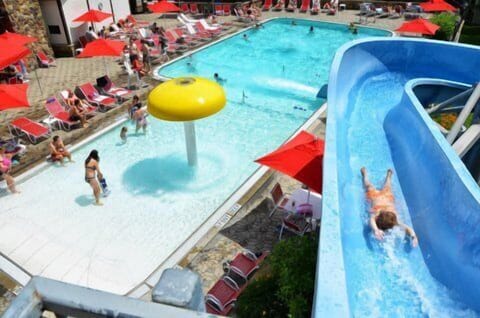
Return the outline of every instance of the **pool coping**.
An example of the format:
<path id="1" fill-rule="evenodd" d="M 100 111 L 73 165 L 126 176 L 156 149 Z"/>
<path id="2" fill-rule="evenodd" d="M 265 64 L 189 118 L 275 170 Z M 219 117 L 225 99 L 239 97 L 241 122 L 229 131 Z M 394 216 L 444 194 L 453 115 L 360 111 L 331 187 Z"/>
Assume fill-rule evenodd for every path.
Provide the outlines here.
<path id="1" fill-rule="evenodd" d="M 154 68 L 152 72 L 152 78 L 159 81 L 167 81 L 173 78 L 165 76 L 158 75 L 159 73 L 158 71 L 167 66 L 190 55 L 192 55 L 200 51 L 208 48 L 219 43 L 253 28 L 255 25 L 251 25 L 245 28 L 242 28 L 236 32 L 227 35 L 209 43 L 201 46 L 191 51 L 188 51 L 177 57 L 161 65 Z M 258 22 L 259 26 L 276 20 L 303 20 L 317 23 L 321 23 L 347 26 L 348 24 L 344 23 L 327 21 L 304 18 L 275 17 L 274 17 Z M 368 29 L 381 30 L 390 33 L 391 37 L 396 37 L 397 35 L 395 32 L 384 28 L 378 28 L 366 26 L 357 26 L 360 28 Z"/>

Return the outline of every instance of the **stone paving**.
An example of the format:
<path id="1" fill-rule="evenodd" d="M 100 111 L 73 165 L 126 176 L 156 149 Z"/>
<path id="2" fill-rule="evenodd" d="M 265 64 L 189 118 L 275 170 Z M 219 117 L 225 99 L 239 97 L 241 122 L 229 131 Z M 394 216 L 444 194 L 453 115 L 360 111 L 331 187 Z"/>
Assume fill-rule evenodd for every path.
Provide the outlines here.
<path id="1" fill-rule="evenodd" d="M 266 181 L 255 194 L 225 226 L 219 233 L 205 243 L 194 248 L 198 252 L 185 265 L 201 274 L 204 284 L 204 291 L 208 290 L 223 273 L 222 264 L 244 248 L 248 248 L 254 251 L 260 251 L 271 250 L 278 239 L 276 228 L 280 223 L 281 213 L 276 213 L 271 219 L 267 217 L 271 202 L 268 193 L 274 183 L 278 181 L 286 191 L 290 192 L 299 187 L 299 183 L 288 177 L 276 173 Z M 35 120 L 39 120 L 47 116 L 43 103 L 48 96 L 57 95 L 59 91 L 89 81 L 94 82 L 96 78 L 105 74 L 105 67 L 108 68 L 110 77 L 119 85 L 126 85 L 127 78 L 114 58 L 90 58 L 86 59 L 66 58 L 58 58 L 57 67 L 37 70 L 38 79 L 42 88 L 42 93 L 32 71 L 28 94 L 32 107 L 22 109 L 0 112 L 0 138 L 7 135 L 7 125 L 14 117 L 25 116 Z M 322 14 L 315 16 L 309 14 L 278 12 L 263 12 L 261 19 L 265 19 L 281 16 L 345 23 L 358 21 L 357 11 L 346 10 L 332 17 Z M 74 143 L 106 126 L 122 113 L 125 109 L 125 105 L 114 112 L 103 114 L 97 118 L 95 124 L 86 129 L 78 129 L 70 133 L 61 132 L 67 143 Z M 21 287 L 17 284 L 0 271 L 0 315 Z M 404 20 L 378 19 L 376 21 L 370 20 L 368 26 L 377 27 L 392 30 L 399 26 Z M 143 14 L 137 16 L 137 20 L 156 21 L 160 25 L 167 27 L 179 25 L 176 19 L 159 19 L 153 14 Z M 31 167 L 46 151 L 47 143 L 43 142 L 38 145 L 28 145 L 28 152 L 37 153 L 37 157 L 23 164 Z M 319 136 L 323 138 L 325 123 L 318 121 L 313 131 Z M 146 79 L 151 86 L 136 93 L 145 97 L 148 90 L 157 82 Z M 235 22 L 230 32 L 234 32 L 246 26 Z M 234 22 L 235 17 L 219 17 L 220 21 Z"/>

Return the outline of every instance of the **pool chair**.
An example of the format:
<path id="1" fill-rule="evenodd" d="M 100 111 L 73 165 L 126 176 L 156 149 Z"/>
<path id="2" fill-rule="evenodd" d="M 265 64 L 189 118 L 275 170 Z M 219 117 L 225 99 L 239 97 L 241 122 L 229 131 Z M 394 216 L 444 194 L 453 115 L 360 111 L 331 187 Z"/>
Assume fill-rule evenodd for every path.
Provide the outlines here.
<path id="1" fill-rule="evenodd" d="M 224 14 L 223 10 L 223 6 L 221 4 L 219 5 L 215 5 L 215 15 L 219 16 L 223 16 Z"/>
<path id="2" fill-rule="evenodd" d="M 132 91 L 121 87 L 117 87 L 111 80 L 107 74 L 103 76 L 96 79 L 97 86 L 101 91 L 104 94 L 108 96 L 113 97 L 117 99 L 117 101 L 121 102 L 125 101 L 132 95 Z"/>
<path id="3" fill-rule="evenodd" d="M 311 223 L 307 221 L 307 216 L 298 214 L 289 214 L 283 218 L 280 230 L 279 237 L 280 241 L 285 230 L 286 230 L 298 236 L 302 236 L 308 231 L 312 229 Z"/>
<path id="4" fill-rule="evenodd" d="M 189 40 L 190 41 L 200 42 L 204 42 L 208 41 L 208 38 L 204 38 L 199 36 L 194 36 L 183 33 L 185 32 L 180 28 L 175 28 L 173 31 L 175 32 L 177 36 L 182 37 Z"/>
<path id="5" fill-rule="evenodd" d="M 40 67 L 44 67 L 49 68 L 47 67 L 52 67 L 56 66 L 56 63 L 54 59 L 52 58 L 50 58 L 41 50 L 37 52 L 36 56 L 38 60 L 39 64 Z"/>
<path id="6" fill-rule="evenodd" d="M 164 33 L 167 40 L 169 44 L 173 44 L 179 48 L 183 48 L 187 49 L 187 45 L 195 45 L 196 43 L 187 40 L 187 38 L 183 38 L 178 36 L 177 33 L 170 29 L 164 31 Z"/>
<path id="7" fill-rule="evenodd" d="M 140 27 L 140 28 L 144 27 L 148 27 L 150 24 L 149 22 L 145 21 L 140 21 L 136 20 L 136 18 L 132 15 L 128 15 L 126 18 L 126 20 L 130 22 L 134 27 Z"/>
<path id="8" fill-rule="evenodd" d="M 55 97 L 48 98 L 45 104 L 45 107 L 51 118 L 57 120 L 59 124 L 60 128 L 65 129 L 63 130 L 69 131 L 75 126 L 80 125 L 80 121 L 72 121 L 69 114 Z"/>
<path id="9" fill-rule="evenodd" d="M 200 23 L 202 22 L 199 22 L 195 23 L 195 26 L 198 31 L 202 33 L 209 33 L 215 36 L 218 36 L 222 32 L 220 28 L 216 28 L 210 27 L 207 29 L 204 24 Z"/>
<path id="10" fill-rule="evenodd" d="M 185 26 L 189 34 L 192 36 L 209 40 L 216 35 L 213 35 L 215 34 L 201 32 L 197 31 L 193 26 L 194 25 L 187 23 L 189 24 L 185 24 Z"/>
<path id="11" fill-rule="evenodd" d="M 286 211 L 286 207 L 288 203 L 289 205 L 290 199 L 290 195 L 286 193 L 284 193 L 279 183 L 276 183 L 270 192 L 273 202 L 274 206 L 270 213 L 269 212 L 269 217 L 271 217 L 277 210 L 281 210 Z"/>
<path id="12" fill-rule="evenodd" d="M 302 2 L 299 12 L 301 13 L 305 13 L 309 10 L 310 4 L 310 0 L 302 0 Z"/>
<path id="13" fill-rule="evenodd" d="M 290 12 L 295 12 L 297 8 L 297 1 L 295 0 L 290 0 L 288 5 L 286 9 L 285 10 L 285 11 Z"/>
<path id="14" fill-rule="evenodd" d="M 263 3 L 262 11 L 269 11 L 271 9 L 272 5 L 272 0 L 265 0 L 264 5 Z"/>
<path id="15" fill-rule="evenodd" d="M 224 316 L 227 316 L 232 309 L 237 299 L 241 292 L 241 290 L 236 282 L 231 278 L 227 276 L 224 276 L 214 284 L 214 285 L 207 293 L 205 297 L 205 301 L 207 312 L 213 314 Z"/>
<path id="16" fill-rule="evenodd" d="M 190 11 L 187 3 L 182 3 L 180 7 L 180 8 L 182 12 L 182 13 L 186 14 L 190 13 Z"/>
<path id="17" fill-rule="evenodd" d="M 275 11 L 281 11 L 283 10 L 284 6 L 285 5 L 284 0 L 278 0 L 277 4 L 274 6 L 272 10 Z"/>
<path id="18" fill-rule="evenodd" d="M 69 110 L 68 102 L 67 101 L 69 93 L 69 91 L 67 90 L 62 90 L 61 92 L 60 90 L 61 104 L 63 103 L 65 110 Z M 91 105 L 90 104 L 86 110 L 86 115 L 89 117 L 93 117 L 97 112 L 97 107 Z"/>
<path id="19" fill-rule="evenodd" d="M 90 83 L 85 83 L 77 87 L 78 90 L 89 103 L 98 107 L 103 111 L 106 111 L 115 107 L 116 105 L 116 101 L 114 98 L 100 94 L 94 86 Z"/>
<path id="20" fill-rule="evenodd" d="M 312 8 L 310 10 L 310 14 L 313 15 L 318 15 L 320 11 L 320 1 L 318 0 L 314 0 L 313 5 L 312 3 Z"/>
<path id="21" fill-rule="evenodd" d="M 251 276 L 260 266 L 260 265 L 268 254 L 268 252 L 263 252 L 258 256 L 249 250 L 245 250 L 244 252 L 237 254 L 233 260 L 228 263 L 228 270 L 227 275 L 232 272 L 243 278 L 246 283 Z"/>
<path id="22" fill-rule="evenodd" d="M 50 132 L 49 128 L 42 125 L 25 117 L 19 117 L 10 122 L 9 129 L 11 135 L 18 135 L 16 136 L 25 135 L 32 144 L 36 144 L 40 139 L 44 138 L 48 138 Z"/>
<path id="23" fill-rule="evenodd" d="M 190 13 L 194 15 L 199 15 L 200 13 L 198 9 L 198 7 L 196 3 L 190 3 L 189 5 L 190 9 Z"/>
<path id="24" fill-rule="evenodd" d="M 223 15 L 226 16 L 230 16 L 231 14 L 231 8 L 230 4 L 224 4 L 223 7 Z"/>

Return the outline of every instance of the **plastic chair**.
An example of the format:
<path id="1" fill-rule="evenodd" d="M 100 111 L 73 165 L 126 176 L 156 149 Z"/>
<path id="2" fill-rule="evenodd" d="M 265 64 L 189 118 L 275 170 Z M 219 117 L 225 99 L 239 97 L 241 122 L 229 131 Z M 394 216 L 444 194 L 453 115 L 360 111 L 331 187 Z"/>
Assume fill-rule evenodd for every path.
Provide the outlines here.
<path id="1" fill-rule="evenodd" d="M 276 183 L 270 192 L 274 205 L 274 206 L 270 213 L 269 212 L 269 217 L 271 217 L 278 209 L 286 211 L 285 206 L 289 203 L 290 199 L 290 195 L 283 192 L 283 191 L 279 183 Z"/>

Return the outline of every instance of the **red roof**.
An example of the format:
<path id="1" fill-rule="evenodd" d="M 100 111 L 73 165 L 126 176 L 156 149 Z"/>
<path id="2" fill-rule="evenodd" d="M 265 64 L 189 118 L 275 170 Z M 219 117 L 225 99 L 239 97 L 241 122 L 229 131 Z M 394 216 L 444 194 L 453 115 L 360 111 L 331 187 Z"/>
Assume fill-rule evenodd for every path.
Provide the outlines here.
<path id="1" fill-rule="evenodd" d="M 403 23 L 400 27 L 395 30 L 395 31 L 405 33 L 412 33 L 428 35 L 434 35 L 436 32 L 440 27 L 437 25 L 432 23 L 427 20 L 420 18 L 407 22 Z"/>

